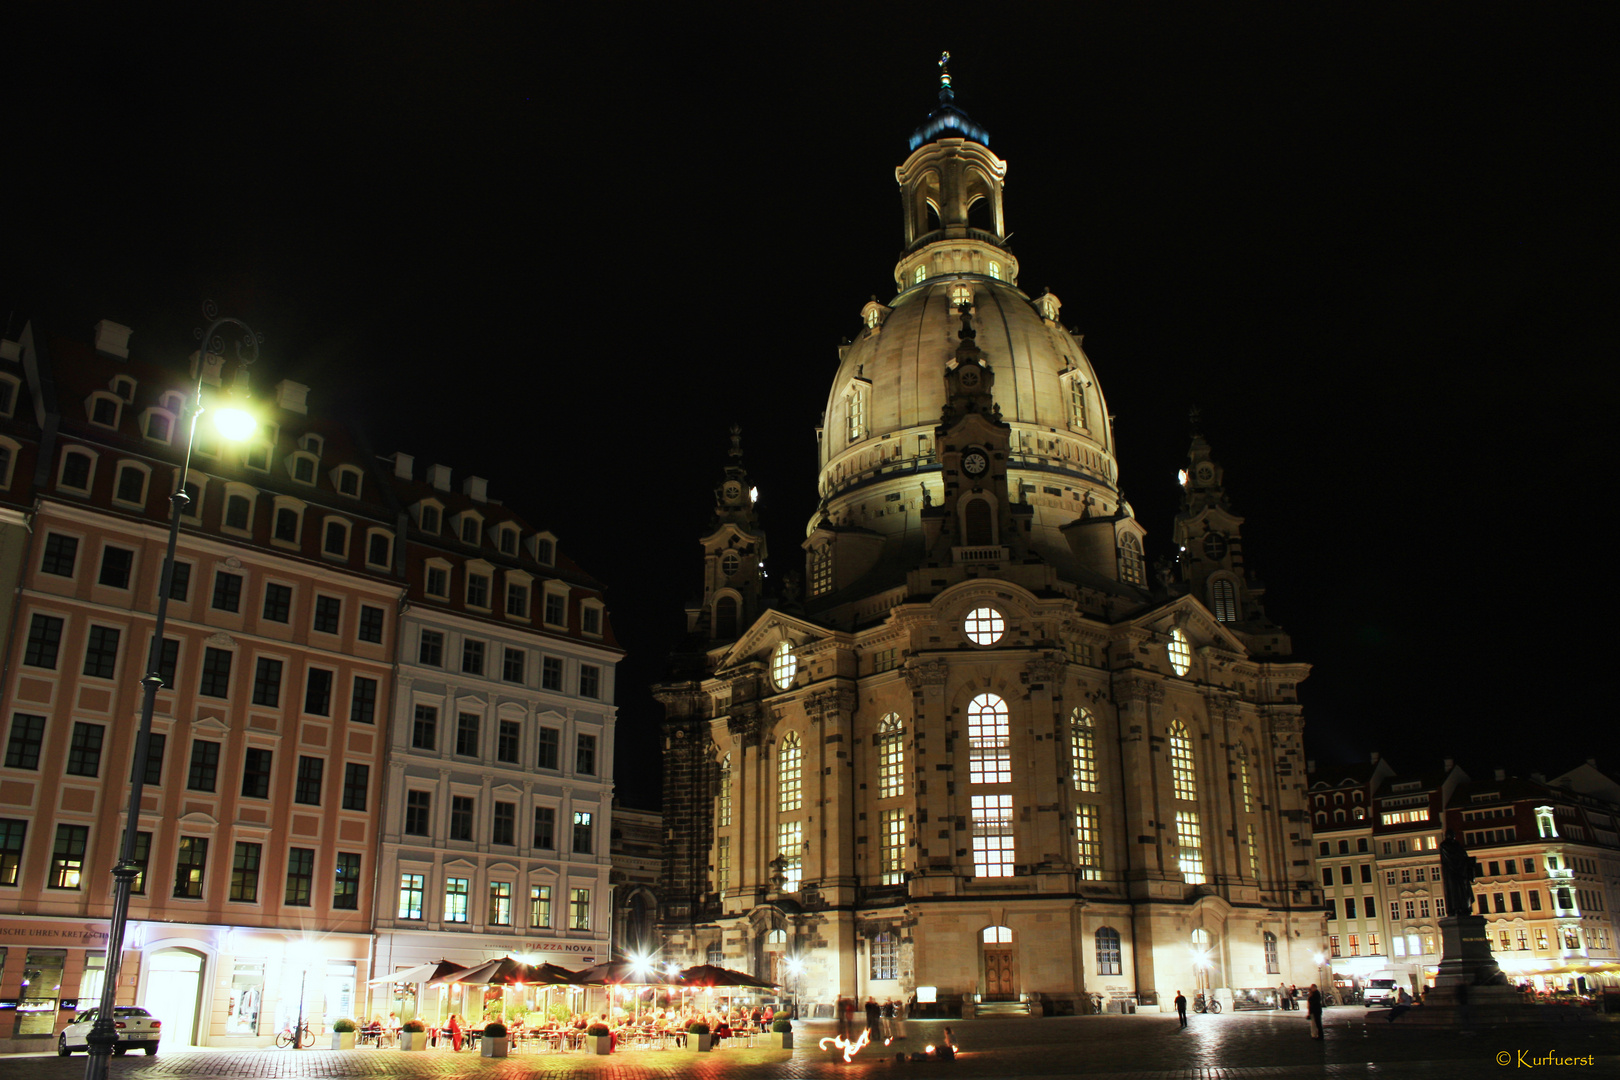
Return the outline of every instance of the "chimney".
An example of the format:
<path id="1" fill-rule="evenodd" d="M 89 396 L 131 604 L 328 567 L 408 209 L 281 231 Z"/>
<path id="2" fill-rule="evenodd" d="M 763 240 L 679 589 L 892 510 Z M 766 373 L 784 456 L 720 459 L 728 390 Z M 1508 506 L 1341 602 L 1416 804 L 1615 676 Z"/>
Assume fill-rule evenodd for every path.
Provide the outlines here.
<path id="1" fill-rule="evenodd" d="M 394 477 L 408 481 L 413 478 L 414 456 L 397 451 L 392 457 Z"/>
<path id="2" fill-rule="evenodd" d="M 97 352 L 103 355 L 124 359 L 129 358 L 128 341 L 132 333 L 132 328 L 104 319 L 94 325 L 94 346 Z"/>
<path id="3" fill-rule="evenodd" d="M 1375 751 L 1370 753 L 1370 762 L 1375 765 L 1379 763 L 1380 759 L 1380 753 Z"/>
<path id="4" fill-rule="evenodd" d="M 1443 759 L 1443 770 L 1449 773 L 1454 768 L 1454 760 L 1449 757 Z"/>
<path id="5" fill-rule="evenodd" d="M 1498 768 L 1494 770 L 1494 779 L 1497 781 L 1503 781 L 1507 778 L 1505 770 L 1506 769 Z"/>
<path id="6" fill-rule="evenodd" d="M 1597 760 L 1595 756 L 1593 757 L 1589 757 L 1585 760 L 1587 764 L 1595 769 L 1597 766 Z"/>
<path id="7" fill-rule="evenodd" d="M 1531 772 L 1531 778 L 1535 783 L 1546 784 L 1546 779 L 1545 774 L 1540 772 Z"/>
<path id="8" fill-rule="evenodd" d="M 447 492 L 451 490 L 451 467 L 443 465 L 436 464 L 429 467 L 427 471 L 426 479 L 435 489 Z"/>
<path id="9" fill-rule="evenodd" d="M 285 410 L 307 415 L 307 396 L 309 388 L 305 385 L 291 380 L 283 380 L 274 387 L 277 406 Z"/>
<path id="10" fill-rule="evenodd" d="M 1314 759 L 1308 759 L 1306 763 L 1307 774 L 1314 774 L 1316 771 L 1316 763 Z"/>
<path id="11" fill-rule="evenodd" d="M 462 487 L 462 493 L 470 497 L 473 501 L 482 503 L 487 501 L 487 479 L 475 476 L 469 476 L 464 481 Z"/>

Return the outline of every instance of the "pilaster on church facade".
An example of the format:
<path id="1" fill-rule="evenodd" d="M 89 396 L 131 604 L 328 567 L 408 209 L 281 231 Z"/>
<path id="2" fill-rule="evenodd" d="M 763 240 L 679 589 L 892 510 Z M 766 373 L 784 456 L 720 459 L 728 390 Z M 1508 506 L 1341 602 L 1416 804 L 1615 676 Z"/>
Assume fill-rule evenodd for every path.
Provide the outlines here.
<path id="1" fill-rule="evenodd" d="M 803 576 L 762 600 L 757 616 L 721 639 L 699 624 L 660 692 L 668 710 L 666 796 L 682 815 L 666 844 L 662 929 L 675 959 L 726 963 L 779 982 L 803 1007 L 869 995 L 910 999 L 920 1010 L 965 1016 L 984 1001 L 1023 1001 L 1031 1010 L 1088 1011 L 1095 995 L 1157 1003 L 1166 987 L 1238 988 L 1310 981 L 1322 924 L 1308 854 L 1296 688 L 1309 672 L 1259 606 L 1262 589 L 1238 558 L 1240 526 L 1205 440 L 1196 438 L 1176 538 L 1199 542 L 1199 555 L 1149 571 L 1145 529 L 1118 486 L 1111 416 L 1079 336 L 1060 324 L 1057 296 L 1023 294 L 1006 240 L 1002 187 L 1006 168 L 947 88 L 897 173 L 908 218 L 895 298 L 862 307 L 860 335 L 842 349 L 819 436 L 821 502 L 806 529 Z M 993 229 L 967 220 L 975 204 L 993 207 Z"/>

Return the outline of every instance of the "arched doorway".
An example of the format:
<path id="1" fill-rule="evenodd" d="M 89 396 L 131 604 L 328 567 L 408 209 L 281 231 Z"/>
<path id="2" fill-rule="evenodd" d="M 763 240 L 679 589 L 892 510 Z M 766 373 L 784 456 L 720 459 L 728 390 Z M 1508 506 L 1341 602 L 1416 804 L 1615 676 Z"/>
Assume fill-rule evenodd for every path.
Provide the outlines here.
<path id="1" fill-rule="evenodd" d="M 982 1000 L 987 1002 L 1000 1001 L 1014 1001 L 1018 999 L 1016 960 L 1012 930 L 1005 926 L 990 926 L 981 931 L 984 985 Z"/>
<path id="2" fill-rule="evenodd" d="M 167 1049 L 200 1045 L 199 1020 L 201 1013 L 201 992 L 204 984 L 205 958 L 200 952 L 184 948 L 166 948 L 153 953 L 147 966 L 144 1004 L 162 1023 L 160 1042 Z"/>

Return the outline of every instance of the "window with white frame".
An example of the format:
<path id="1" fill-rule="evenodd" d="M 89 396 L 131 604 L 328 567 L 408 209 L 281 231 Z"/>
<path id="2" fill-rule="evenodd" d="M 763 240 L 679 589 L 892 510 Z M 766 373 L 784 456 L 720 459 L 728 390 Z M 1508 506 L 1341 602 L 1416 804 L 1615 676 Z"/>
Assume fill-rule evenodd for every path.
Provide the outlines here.
<path id="1" fill-rule="evenodd" d="M 114 394 L 99 391 L 91 394 L 86 403 L 88 419 L 94 424 L 105 427 L 117 428 L 124 402 Z"/>
<path id="2" fill-rule="evenodd" d="M 305 508 L 304 502 L 279 496 L 275 498 L 271 521 L 272 527 L 272 542 L 280 546 L 297 547 L 300 541 L 302 518 Z"/>
<path id="3" fill-rule="evenodd" d="M 971 822 L 973 833 L 972 840 L 975 877 L 1010 877 L 1013 873 L 1014 847 L 1012 809 L 1012 795 L 971 795 Z"/>
<path id="4" fill-rule="evenodd" d="M 341 494 L 355 499 L 360 496 L 363 479 L 363 474 L 358 467 L 351 465 L 342 465 L 331 472 L 333 487 Z"/>
<path id="5" fill-rule="evenodd" d="M 777 690 L 786 690 L 792 685 L 798 669 L 798 659 L 793 650 L 791 643 L 787 641 L 780 641 L 771 654 L 770 670 L 772 683 Z"/>
<path id="6" fill-rule="evenodd" d="M 1196 777 L 1192 743 L 1188 730 L 1183 722 L 1178 719 L 1173 721 L 1169 730 L 1171 772 L 1174 798 L 1192 801 L 1196 799 Z"/>
<path id="7" fill-rule="evenodd" d="M 968 727 L 970 762 L 970 781 L 975 784 L 1010 783 L 1010 731 L 1008 710 L 1005 701 L 997 694 L 987 693 L 974 697 L 968 706 Z"/>
<path id="8" fill-rule="evenodd" d="M 1167 653 L 1176 676 L 1184 676 L 1189 672 L 1191 665 L 1191 652 L 1188 640 L 1184 632 L 1179 628 L 1175 628 L 1170 631 Z"/>
<path id="9" fill-rule="evenodd" d="M 1144 561 L 1140 542 L 1135 535 L 1127 533 L 1121 536 L 1118 549 L 1119 557 L 1119 577 L 1122 582 L 1140 587 L 1145 581 Z"/>
<path id="10" fill-rule="evenodd" d="M 802 773 L 803 755 L 802 744 L 797 733 L 789 732 L 782 740 L 778 753 L 778 766 L 777 775 L 779 812 L 790 812 L 799 810 L 802 802 Z"/>
<path id="11" fill-rule="evenodd" d="M 778 823 L 778 854 L 781 860 L 784 881 L 782 887 L 785 892 L 799 892 L 802 882 L 803 854 L 803 821 L 784 821 Z"/>
<path id="12" fill-rule="evenodd" d="M 471 545 L 480 545 L 482 538 L 482 519 L 478 514 L 471 512 L 464 512 L 460 517 L 458 532 L 463 543 Z"/>
<path id="13" fill-rule="evenodd" d="M 1198 813 L 1191 811 L 1176 811 L 1175 824 L 1178 863 L 1187 884 L 1201 884 L 1205 880 L 1200 828 Z"/>
<path id="14" fill-rule="evenodd" d="M 856 381 L 851 384 L 845 395 L 848 419 L 847 440 L 852 443 L 864 439 L 868 431 L 867 411 L 868 407 L 868 387 L 864 382 Z"/>
<path id="15" fill-rule="evenodd" d="M 904 883 L 905 853 L 907 844 L 906 829 L 906 814 L 904 809 L 891 809 L 882 811 L 880 822 L 881 836 L 880 863 L 881 883 L 885 885 L 899 885 Z"/>
<path id="16" fill-rule="evenodd" d="M 1002 270 L 1001 265 L 998 261 L 992 260 L 987 263 L 987 272 L 989 277 L 1000 281 L 1002 277 Z"/>
<path id="17" fill-rule="evenodd" d="M 322 543 L 322 555 L 341 559 L 347 557 L 350 524 L 342 519 L 329 517 L 323 522 Z"/>
<path id="18" fill-rule="evenodd" d="M 876 737 L 878 754 L 878 798 L 896 797 L 905 795 L 904 771 L 905 767 L 904 732 L 898 713 L 888 713 L 881 719 Z"/>
<path id="19" fill-rule="evenodd" d="M 728 752 L 720 761 L 717 778 L 716 826 L 721 828 L 730 827 L 732 823 L 732 755 Z"/>
<path id="20" fill-rule="evenodd" d="M 1076 846 L 1076 864 L 1081 880 L 1100 880 L 1102 863 L 1099 808 L 1095 805 L 1083 804 L 1076 807 L 1075 816 Z"/>
<path id="21" fill-rule="evenodd" d="M 1095 724 L 1092 714 L 1085 707 L 1076 707 L 1071 714 L 1071 761 L 1073 786 L 1076 791 L 1093 792 L 1098 790 L 1098 769 L 1096 755 Z"/>
<path id="22" fill-rule="evenodd" d="M 376 568 L 387 569 L 392 565 L 393 545 L 393 536 L 388 530 L 372 528 L 368 530 L 366 544 L 366 565 Z"/>
<path id="23" fill-rule="evenodd" d="M 498 550 L 504 555 L 515 557 L 518 553 L 519 543 L 519 532 L 516 526 L 507 523 L 498 527 L 496 531 L 496 541 Z"/>
<path id="24" fill-rule="evenodd" d="M 116 502 L 129 506 L 144 507 L 145 504 L 149 474 L 146 466 L 130 461 L 120 462 L 117 472 L 113 497 Z"/>
<path id="25" fill-rule="evenodd" d="M 95 456 L 91 452 L 81 447 L 72 446 L 64 449 L 59 466 L 57 481 L 57 488 L 88 495 L 94 474 Z"/>
<path id="26" fill-rule="evenodd" d="M 429 559 L 424 566 L 424 592 L 430 597 L 447 600 L 449 598 L 451 565 L 445 560 Z"/>
<path id="27" fill-rule="evenodd" d="M 318 466 L 318 458 L 309 452 L 297 451 L 287 456 L 284 460 L 285 467 L 292 479 L 296 482 L 309 485 L 315 485 Z"/>

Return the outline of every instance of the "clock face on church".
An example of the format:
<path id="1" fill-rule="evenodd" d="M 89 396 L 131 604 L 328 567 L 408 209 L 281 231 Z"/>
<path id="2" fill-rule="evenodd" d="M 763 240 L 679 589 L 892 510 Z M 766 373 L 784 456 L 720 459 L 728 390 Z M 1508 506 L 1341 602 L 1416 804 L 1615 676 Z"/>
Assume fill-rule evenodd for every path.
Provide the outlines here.
<path id="1" fill-rule="evenodd" d="M 980 375 L 976 368 L 968 366 L 960 370 L 959 379 L 960 384 L 964 389 L 971 390 L 977 389 L 980 382 Z"/>
<path id="2" fill-rule="evenodd" d="M 1218 561 L 1224 558 L 1228 549 L 1227 539 L 1220 533 L 1210 532 L 1203 539 L 1203 550 L 1206 557 L 1213 561 Z"/>
<path id="3" fill-rule="evenodd" d="M 965 452 L 962 458 L 962 468 L 964 473 L 975 479 L 982 477 L 988 471 L 989 463 L 988 456 L 982 449 L 972 448 Z"/>
<path id="4" fill-rule="evenodd" d="M 726 500 L 733 501 L 740 499 L 742 492 L 740 483 L 733 481 L 727 481 L 723 486 L 723 495 Z"/>

